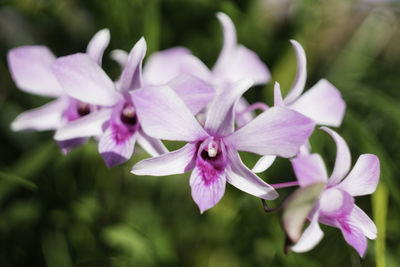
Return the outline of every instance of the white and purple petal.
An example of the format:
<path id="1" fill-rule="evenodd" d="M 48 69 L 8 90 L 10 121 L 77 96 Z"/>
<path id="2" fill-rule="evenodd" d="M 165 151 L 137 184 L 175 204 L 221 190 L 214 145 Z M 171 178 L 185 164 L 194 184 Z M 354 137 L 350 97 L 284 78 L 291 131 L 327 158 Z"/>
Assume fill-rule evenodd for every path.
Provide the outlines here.
<path id="1" fill-rule="evenodd" d="M 252 170 L 255 173 L 259 173 L 263 172 L 269 168 L 272 165 L 276 158 L 276 156 L 266 155 L 262 157 L 256 162 L 256 163 Z"/>
<path id="2" fill-rule="evenodd" d="M 88 44 L 86 52 L 100 67 L 101 67 L 103 54 L 108 45 L 110 41 L 110 31 L 107 29 L 103 29 L 99 31 L 92 37 L 92 38 Z"/>
<path id="3" fill-rule="evenodd" d="M 300 186 L 305 187 L 315 183 L 322 182 L 326 183 L 328 178 L 327 172 L 323 161 L 320 155 L 315 153 L 316 154 L 312 154 L 304 155 L 300 154 L 296 157 L 291 160 L 292 165 L 296 176 Z"/>
<path id="4" fill-rule="evenodd" d="M 156 139 L 151 137 L 144 133 L 142 129 L 139 129 L 137 135 L 137 143 L 148 153 L 153 157 L 154 157 L 167 153 L 168 151 L 167 149 L 159 139 Z"/>
<path id="5" fill-rule="evenodd" d="M 310 224 L 304 231 L 298 242 L 290 249 L 294 251 L 294 252 L 303 253 L 301 252 L 306 252 L 312 249 L 320 242 L 324 235 L 319 225 L 318 219 L 319 217 L 319 214 L 317 210 L 313 215 Z"/>
<path id="6" fill-rule="evenodd" d="M 377 230 L 376 226 L 373 221 L 369 218 L 367 214 L 361 210 L 358 206 L 354 205 L 353 209 L 350 215 L 350 219 L 351 223 L 359 228 L 367 238 L 371 239 L 375 239 L 377 236 Z"/>

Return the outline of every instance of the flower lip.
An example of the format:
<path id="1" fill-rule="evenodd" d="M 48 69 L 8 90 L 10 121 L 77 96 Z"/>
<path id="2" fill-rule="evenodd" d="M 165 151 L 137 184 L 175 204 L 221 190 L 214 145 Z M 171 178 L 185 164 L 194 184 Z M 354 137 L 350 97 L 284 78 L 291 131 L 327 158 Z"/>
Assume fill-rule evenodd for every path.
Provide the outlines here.
<path id="1" fill-rule="evenodd" d="M 138 122 L 136 112 L 136 110 L 132 103 L 125 103 L 121 111 L 121 113 L 120 118 L 123 123 L 128 126 L 135 126 Z"/>
<path id="2" fill-rule="evenodd" d="M 78 105 L 77 109 L 77 113 L 78 113 L 80 117 L 87 115 L 91 112 L 90 105 L 86 103 L 82 102 L 79 102 Z"/>
<path id="3" fill-rule="evenodd" d="M 204 167 L 211 168 L 217 171 L 224 171 L 227 164 L 226 150 L 224 144 L 222 140 L 211 136 L 200 143 L 197 154 L 197 165 L 200 165 Z"/>

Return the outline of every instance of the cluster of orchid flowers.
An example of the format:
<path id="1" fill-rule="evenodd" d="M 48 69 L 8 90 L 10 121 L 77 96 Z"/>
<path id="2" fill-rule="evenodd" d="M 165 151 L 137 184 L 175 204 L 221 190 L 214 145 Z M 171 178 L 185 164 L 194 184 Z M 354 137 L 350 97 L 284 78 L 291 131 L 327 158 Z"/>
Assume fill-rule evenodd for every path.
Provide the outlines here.
<path id="1" fill-rule="evenodd" d="M 215 66 L 210 70 L 186 48 L 176 47 L 151 54 L 142 71 L 142 63 L 146 53 L 146 42 L 142 37 L 128 53 L 121 50 L 113 50 L 110 55 L 123 69 L 117 81 L 112 81 L 101 67 L 103 54 L 110 41 L 110 32 L 106 29 L 99 31 L 88 44 L 86 52 L 56 58 L 46 46 L 27 46 L 11 49 L 8 55 L 9 68 L 16 85 L 23 91 L 56 99 L 43 106 L 20 114 L 12 123 L 12 130 L 55 130 L 54 138 L 64 153 L 94 137 L 98 142 L 98 150 L 109 168 L 125 162 L 131 158 L 136 142 L 152 157 L 139 162 L 132 167 L 132 174 L 160 176 L 185 173 L 191 171 L 190 182 L 192 197 L 202 213 L 216 205 L 222 198 L 227 182 L 239 189 L 264 200 L 272 200 L 278 197 L 276 189 L 291 186 L 300 187 L 282 203 L 282 224 L 287 236 L 287 248 L 297 252 L 303 252 L 311 249 L 323 238 L 319 223 L 339 228 L 348 244 L 354 247 L 362 257 L 367 249 L 367 238 L 374 239 L 378 233 L 375 224 L 354 202 L 354 196 L 372 194 L 377 187 L 380 171 L 378 158 L 370 153 L 361 155 L 350 172 L 351 161 L 349 148 L 341 136 L 330 128 L 320 127 L 333 138 L 337 148 L 335 165 L 329 178 L 321 156 L 311 152 L 311 146 L 308 140 L 316 125 L 340 126 L 345 110 L 345 104 L 339 91 L 324 78 L 303 94 L 306 81 L 306 58 L 304 50 L 297 41 L 292 40 L 298 64 L 296 78 L 287 95 L 283 99 L 278 82 L 274 88 L 274 103 L 272 107 L 260 102 L 251 105 L 241 96 L 252 86 L 266 83 L 271 79 L 268 69 L 254 52 L 237 43 L 235 27 L 227 14 L 217 13 L 223 29 L 223 47 Z M 290 158 L 297 181 L 272 185 L 267 183 L 255 174 L 270 168 L 276 157 Z M 245 151 L 263 156 L 251 170 L 243 164 L 237 151 Z M 168 151 L 161 140 L 182 141 L 187 143 L 181 148 L 172 152 Z M 302 231 L 306 219 L 311 223 Z M 261 114 L 255 116 L 255 110 L 262 110 Z"/>

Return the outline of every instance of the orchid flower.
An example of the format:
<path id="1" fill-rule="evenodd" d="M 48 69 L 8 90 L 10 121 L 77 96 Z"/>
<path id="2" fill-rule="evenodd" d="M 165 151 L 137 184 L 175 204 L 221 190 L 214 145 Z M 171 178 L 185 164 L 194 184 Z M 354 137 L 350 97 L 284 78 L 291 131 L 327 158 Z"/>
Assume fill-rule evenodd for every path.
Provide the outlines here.
<path id="1" fill-rule="evenodd" d="M 9 51 L 8 56 L 8 61 L 11 74 L 17 86 L 23 91 L 38 95 L 57 98 L 53 101 L 41 107 L 21 113 L 12 123 L 11 127 L 14 131 L 27 130 L 34 130 L 38 131 L 49 130 L 55 130 L 63 126 L 96 110 L 95 106 L 66 95 L 64 91 L 58 82 L 51 69 L 51 66 L 56 59 L 53 53 L 46 46 L 23 46 Z M 108 29 L 103 29 L 96 33 L 88 44 L 86 53 L 95 62 L 100 65 L 102 60 L 103 53 L 109 42 L 110 38 L 110 34 Z M 71 148 L 81 144 L 87 139 L 77 138 L 73 139 L 66 139 L 61 142 L 58 142 L 64 153 L 67 153 Z"/>
<path id="2" fill-rule="evenodd" d="M 310 118 L 318 125 L 322 125 L 338 127 L 341 123 L 343 118 L 346 106 L 342 98 L 340 91 L 325 79 L 322 79 L 306 92 L 302 94 L 305 87 L 307 73 L 306 66 L 306 57 L 305 52 L 301 45 L 296 40 L 290 40 L 293 46 L 296 54 L 297 62 L 297 72 L 295 80 L 287 95 L 283 99 L 281 92 L 279 83 L 276 82 L 274 88 L 274 106 L 283 106 L 296 111 Z M 263 172 L 274 162 L 275 158 L 274 156 L 263 156 L 256 164 L 252 170 L 257 173 Z M 303 150 L 307 150 L 307 147 L 302 147 Z"/>
<path id="3" fill-rule="evenodd" d="M 181 149 L 139 162 L 132 169 L 132 174 L 160 176 L 184 173 L 193 169 L 190 179 L 192 197 L 199 208 L 201 213 L 217 204 L 224 194 L 226 181 L 244 192 L 266 199 L 275 199 L 278 195 L 274 188 L 266 183 L 248 169 L 242 162 L 238 154 L 239 150 L 263 155 L 270 154 L 286 157 L 294 156 L 299 148 L 307 139 L 313 130 L 314 125 L 311 120 L 296 112 L 285 108 L 275 107 L 268 110 L 240 129 L 234 131 L 235 106 L 241 96 L 252 84 L 251 79 L 245 79 L 235 84 L 231 90 L 225 90 L 219 93 L 210 104 L 206 118 L 204 127 L 202 127 L 184 103 L 173 90 L 167 87 L 151 87 L 135 91 L 132 98 L 137 110 L 137 114 L 143 129 L 148 135 L 165 140 L 181 141 L 188 142 Z"/>
<path id="4" fill-rule="evenodd" d="M 379 158 L 372 154 L 364 154 L 359 157 L 352 170 L 349 172 L 351 165 L 351 157 L 349 149 L 345 141 L 334 131 L 326 127 L 322 127 L 335 141 L 337 148 L 337 154 L 334 168 L 329 179 L 322 159 L 319 154 L 300 154 L 295 158 L 291 160 L 293 167 L 299 183 L 300 187 L 305 187 L 312 184 L 321 182 L 326 184 L 325 188 L 321 194 L 311 213 L 308 217 L 310 221 L 310 225 L 306 229 L 299 240 L 291 249 L 296 252 L 304 252 L 309 250 L 316 246 L 323 237 L 323 233 L 320 228 L 318 222 L 335 227 L 340 229 L 347 243 L 356 249 L 360 256 L 364 256 L 367 246 L 367 238 L 372 239 L 376 239 L 377 231 L 375 224 L 354 202 L 354 197 L 363 195 L 372 194 L 376 189 L 379 180 L 380 170 Z"/>
<path id="5" fill-rule="evenodd" d="M 120 164 L 130 159 L 134 151 L 136 140 L 143 149 L 153 156 L 165 153 L 167 151 L 163 144 L 157 139 L 152 138 L 142 131 L 137 115 L 141 107 L 136 107 L 132 100 L 130 92 L 143 87 L 142 70 L 142 62 L 146 52 L 146 42 L 142 37 L 132 48 L 118 83 L 114 83 L 100 67 L 88 56 L 80 53 L 60 58 L 53 64 L 53 72 L 61 85 L 69 95 L 81 101 L 102 107 L 98 111 L 58 129 L 55 135 L 55 139 L 60 141 L 75 138 L 80 138 L 94 136 L 99 136 L 99 151 L 108 167 Z M 188 76 L 180 76 L 169 84 L 174 87 L 180 95 L 190 106 L 195 114 L 214 97 L 214 91 L 196 78 Z"/>

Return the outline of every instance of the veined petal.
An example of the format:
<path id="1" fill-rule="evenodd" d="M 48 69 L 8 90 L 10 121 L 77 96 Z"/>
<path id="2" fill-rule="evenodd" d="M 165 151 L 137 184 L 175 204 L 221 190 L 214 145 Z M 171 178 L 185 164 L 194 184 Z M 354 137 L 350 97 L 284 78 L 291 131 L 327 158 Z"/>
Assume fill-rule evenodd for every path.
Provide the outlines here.
<path id="1" fill-rule="evenodd" d="M 223 172 L 216 177 L 211 182 L 206 182 L 201 171 L 195 166 L 190 177 L 190 182 L 192 198 L 198 206 L 201 213 L 213 207 L 220 201 L 224 194 L 226 182 L 225 173 Z"/>
<path id="2" fill-rule="evenodd" d="M 251 79 L 244 79 L 237 83 L 229 90 L 224 90 L 215 97 L 208 110 L 207 116 L 205 124 L 205 128 L 209 133 L 214 134 L 220 136 L 224 136 L 233 132 L 234 128 L 235 110 L 236 104 L 243 93 L 247 91 L 251 87 L 253 83 Z"/>
<path id="3" fill-rule="evenodd" d="M 135 164 L 130 172 L 136 175 L 144 175 L 161 176 L 177 174 L 181 174 L 186 172 L 192 169 L 195 165 L 196 148 L 197 148 L 195 144 L 188 143 L 185 146 L 178 150 L 171 152 L 155 157 L 143 160 Z"/>
<path id="4" fill-rule="evenodd" d="M 188 73 L 193 75 L 199 78 L 208 83 L 212 83 L 212 76 L 210 71 L 206 65 L 199 59 L 193 55 L 186 55 L 182 60 L 181 67 L 181 71 L 184 73 Z"/>
<path id="5" fill-rule="evenodd" d="M 320 182 L 327 182 L 328 177 L 326 169 L 323 161 L 320 155 L 315 153 L 315 154 L 302 155 L 301 154 L 291 160 L 292 165 L 296 176 L 300 186 L 305 187 L 312 184 Z"/>
<path id="6" fill-rule="evenodd" d="M 153 157 L 154 157 L 167 153 L 168 151 L 167 149 L 159 139 L 156 139 L 149 136 L 142 131 L 144 130 L 139 129 L 139 131 L 137 135 L 137 141 L 140 146 L 148 153 Z"/>
<path id="7" fill-rule="evenodd" d="M 11 127 L 13 131 L 30 130 L 42 131 L 45 130 L 52 130 L 56 129 L 61 126 L 62 122 L 62 115 L 65 108 L 67 107 L 68 103 L 67 99 L 63 98 L 59 98 L 42 106 L 41 107 L 26 111 L 22 113 L 12 122 Z"/>
<path id="8" fill-rule="evenodd" d="M 358 252 L 361 257 L 363 257 L 366 251 L 367 247 L 367 240 L 362 231 L 362 230 L 355 225 L 350 222 L 342 222 L 340 226 L 341 231 L 346 242 L 354 248 Z"/>
<path id="9" fill-rule="evenodd" d="M 177 76 L 182 73 L 181 65 L 183 60 L 187 55 L 191 55 L 191 52 L 187 48 L 181 47 L 175 47 L 154 53 L 148 58 L 143 71 L 143 77 L 145 84 L 150 85 L 163 85 L 167 83 Z"/>
<path id="10" fill-rule="evenodd" d="M 338 189 L 334 187 L 330 187 L 332 188 L 327 189 L 321 194 L 319 202 L 320 206 L 320 221 L 329 225 L 337 226 L 335 221 L 341 221 L 346 220 L 352 211 L 354 204 L 354 198 L 344 191 Z"/>
<path id="11" fill-rule="evenodd" d="M 295 101 L 289 107 L 312 119 L 316 123 L 321 125 L 336 126 L 340 126 L 344 115 L 346 105 L 338 89 L 326 80 L 322 79 L 315 85 L 301 96 Z"/>
<path id="12" fill-rule="evenodd" d="M 329 185 L 335 185 L 339 183 L 346 175 L 349 171 L 351 166 L 351 155 L 347 144 L 341 136 L 334 131 L 326 127 L 319 128 L 328 133 L 334 139 L 337 148 L 336 157 L 334 168 L 328 182 Z"/>
<path id="13" fill-rule="evenodd" d="M 237 188 L 247 193 L 263 199 L 272 200 L 279 196 L 275 189 L 270 185 L 265 182 L 252 172 L 244 165 L 236 151 L 229 149 L 228 151 L 229 163 L 226 168 L 226 178 L 228 182 Z"/>
<path id="14" fill-rule="evenodd" d="M 189 109 L 176 93 L 169 86 L 160 86 L 156 87 L 147 87 L 143 89 L 132 91 L 132 100 L 137 110 L 137 114 L 142 128 L 146 134 L 155 138 L 169 140 L 186 141 L 188 142 L 200 140 L 206 138 L 208 135 L 199 124 Z"/>
<path id="15" fill-rule="evenodd" d="M 291 42 L 295 50 L 297 62 L 297 71 L 295 80 L 291 88 L 288 93 L 284 99 L 285 104 L 288 105 L 295 101 L 301 94 L 303 92 L 306 82 L 307 72 L 306 61 L 306 57 L 305 52 L 303 48 L 297 41 L 293 40 L 289 41 Z"/>
<path id="16" fill-rule="evenodd" d="M 367 238 L 371 239 L 375 239 L 377 235 L 377 229 L 373 221 L 369 218 L 367 214 L 364 213 L 358 206 L 354 205 L 353 209 L 350 215 L 350 219 L 351 223 L 359 228 Z"/>
<path id="17" fill-rule="evenodd" d="M 318 211 L 316 212 L 315 212 L 313 216 L 309 226 L 305 229 L 302 235 L 299 240 L 291 249 L 292 250 L 298 253 L 306 252 L 312 249 L 320 242 L 324 235 L 319 225 L 318 220 L 319 215 Z"/>
<path id="18" fill-rule="evenodd" d="M 86 53 L 101 67 L 103 54 L 108 45 L 110 41 L 110 31 L 107 29 L 102 29 L 95 34 L 90 41 L 87 47 Z"/>
<path id="19" fill-rule="evenodd" d="M 217 16 L 218 20 L 219 20 L 222 27 L 223 33 L 223 46 L 217 61 L 213 69 L 213 71 L 218 72 L 223 72 L 223 70 L 226 66 L 230 56 L 237 44 L 236 30 L 234 25 L 232 21 L 229 16 L 224 13 L 218 11 Z"/>
<path id="20" fill-rule="evenodd" d="M 234 83 L 246 78 L 251 78 L 254 82 L 255 85 L 263 84 L 267 83 L 270 79 L 270 73 L 268 69 L 265 65 L 260 59 L 256 53 L 245 47 L 239 44 L 231 53 L 224 62 L 224 65 L 221 64 L 218 69 L 214 68 L 212 70 L 214 78 L 230 83 Z"/>
<path id="21" fill-rule="evenodd" d="M 238 129 L 239 128 L 250 122 L 254 117 L 254 112 L 245 112 L 246 110 L 250 105 L 244 97 L 240 97 L 238 102 L 236 104 L 235 116 L 235 120 L 237 124 Z"/>
<path id="22" fill-rule="evenodd" d="M 11 75 L 18 88 L 22 90 L 30 93 L 44 96 L 57 97 L 62 95 L 63 91 L 51 69 L 51 65 L 56 59 L 52 52 L 46 46 L 24 46 L 16 48 L 10 50 L 7 55 L 8 63 Z"/>
<path id="23" fill-rule="evenodd" d="M 130 91 L 134 89 L 140 88 L 143 86 L 142 75 L 142 62 L 146 53 L 147 47 L 145 39 L 142 37 L 135 45 L 129 53 L 128 60 L 125 66 L 121 75 L 120 82 L 120 88 L 119 86 L 121 92 L 126 92 Z"/>
<path id="24" fill-rule="evenodd" d="M 281 90 L 280 86 L 278 82 L 275 82 L 274 89 L 274 106 L 284 106 L 283 100 L 281 92 Z"/>
<path id="25" fill-rule="evenodd" d="M 112 110 L 110 109 L 103 109 L 91 113 L 76 120 L 71 121 L 66 124 L 62 127 L 57 130 L 55 134 L 54 139 L 58 141 L 64 141 L 70 139 L 83 137 L 100 136 L 103 132 L 103 127 L 104 123 L 108 121 L 110 118 Z"/>
<path id="26" fill-rule="evenodd" d="M 215 97 L 215 90 L 203 81 L 190 74 L 181 74 L 169 82 L 168 86 L 172 88 L 179 96 L 188 107 L 195 116 L 200 111 Z"/>
<path id="27" fill-rule="evenodd" d="M 108 127 L 104 133 L 101 137 L 99 143 L 99 152 L 103 158 L 106 164 L 109 168 L 123 163 L 130 159 L 133 153 L 136 140 L 136 133 L 121 142 L 116 142 L 115 135 L 113 131 L 112 127 Z"/>
<path id="28" fill-rule="evenodd" d="M 259 173 L 263 172 L 269 168 L 275 160 L 276 158 L 276 156 L 267 155 L 260 158 L 255 165 L 252 170 L 255 173 Z"/>
<path id="29" fill-rule="evenodd" d="M 54 73 L 62 87 L 64 88 L 67 94 L 83 102 L 105 106 L 113 106 L 121 97 L 115 90 L 114 85 L 112 81 L 96 62 L 91 59 L 88 55 L 80 53 L 72 55 L 58 58 L 52 66 Z"/>
<path id="30" fill-rule="evenodd" d="M 356 163 L 353 168 L 349 174 L 337 187 L 347 192 L 353 196 L 357 196 L 371 194 L 375 191 L 379 181 L 380 171 L 380 165 L 379 160 L 376 155 L 370 154 L 362 154 L 358 159 Z"/>
<path id="31" fill-rule="evenodd" d="M 252 121 L 224 139 L 238 150 L 241 151 L 245 151 L 262 155 L 275 155 L 283 157 L 293 157 L 298 151 L 300 146 L 304 144 L 312 132 L 314 127 L 313 121 L 297 112 L 281 107 L 272 107 L 258 116 Z"/>
<path id="32" fill-rule="evenodd" d="M 123 68 L 124 68 L 128 61 L 128 53 L 126 51 L 119 49 L 115 49 L 110 52 L 110 58 L 115 61 Z"/>

